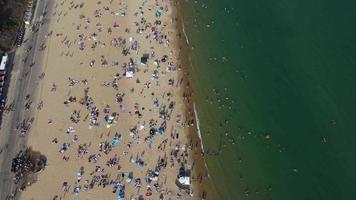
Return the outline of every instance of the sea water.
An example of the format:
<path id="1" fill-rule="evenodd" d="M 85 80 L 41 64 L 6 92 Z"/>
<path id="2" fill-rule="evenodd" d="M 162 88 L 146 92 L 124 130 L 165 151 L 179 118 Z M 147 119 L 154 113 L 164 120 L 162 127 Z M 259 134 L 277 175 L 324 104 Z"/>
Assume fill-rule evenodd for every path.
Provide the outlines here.
<path id="1" fill-rule="evenodd" d="M 198 114 L 211 185 L 208 191 L 208 199 L 236 199 L 313 200 L 356 199 L 356 11 L 356 3 L 352 0 L 272 0 L 268 1 L 254 0 L 197 0 L 184 2 L 184 25 L 190 48 L 190 66 L 194 89 L 196 109 Z"/>

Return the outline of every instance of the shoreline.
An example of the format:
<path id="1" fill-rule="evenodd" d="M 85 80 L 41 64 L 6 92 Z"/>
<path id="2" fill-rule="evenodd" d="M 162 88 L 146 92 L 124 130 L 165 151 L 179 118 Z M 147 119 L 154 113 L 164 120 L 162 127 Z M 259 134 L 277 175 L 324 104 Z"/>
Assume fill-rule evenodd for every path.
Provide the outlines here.
<path id="1" fill-rule="evenodd" d="M 189 132 L 189 136 L 194 143 L 194 154 L 192 154 L 192 158 L 195 164 L 193 171 L 196 181 L 194 187 L 199 195 L 194 198 L 205 199 L 210 196 L 207 190 L 209 184 L 209 176 L 208 169 L 205 158 L 203 143 L 200 133 L 199 120 L 196 115 L 194 91 L 192 85 L 192 80 L 190 75 L 191 71 L 191 65 L 189 61 L 189 52 L 191 51 L 188 38 L 185 31 L 184 26 L 184 20 L 183 7 L 182 2 L 178 2 L 176 9 L 179 15 L 178 20 L 177 26 L 178 34 L 180 34 L 179 40 L 179 44 L 181 63 L 183 69 L 181 73 L 182 73 L 185 78 L 185 84 L 186 86 L 184 92 L 188 93 L 187 94 L 188 101 L 186 101 L 186 115 L 190 116 L 190 120 L 195 124 L 190 128 Z M 183 32 L 183 37 L 181 36 Z"/>

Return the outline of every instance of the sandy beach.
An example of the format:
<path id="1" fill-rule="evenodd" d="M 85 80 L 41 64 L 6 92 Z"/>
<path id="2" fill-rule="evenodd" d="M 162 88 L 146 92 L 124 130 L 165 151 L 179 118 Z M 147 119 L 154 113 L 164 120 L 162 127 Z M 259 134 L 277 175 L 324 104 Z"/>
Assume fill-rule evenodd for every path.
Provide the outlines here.
<path id="1" fill-rule="evenodd" d="M 161 0 L 127 1 L 121 0 L 117 1 L 109 0 L 88 2 L 79 0 L 66 0 L 56 2 L 49 14 L 51 18 L 46 41 L 38 48 L 43 51 L 44 59 L 41 65 L 43 72 L 38 78 L 40 80 L 38 92 L 27 96 L 28 106 L 34 110 L 34 120 L 29 131 L 23 132 L 24 137 L 28 137 L 27 145 L 47 157 L 47 165 L 43 171 L 37 173 L 35 182 L 23 190 L 19 199 L 30 200 L 53 199 L 116 199 L 122 194 L 124 199 L 200 199 L 206 194 L 199 187 L 204 182 L 202 170 L 196 169 L 203 166 L 199 139 L 196 135 L 189 81 L 182 66 L 181 37 L 178 26 L 176 1 Z M 176 183 L 179 177 L 190 176 L 191 192 L 179 188 Z"/>

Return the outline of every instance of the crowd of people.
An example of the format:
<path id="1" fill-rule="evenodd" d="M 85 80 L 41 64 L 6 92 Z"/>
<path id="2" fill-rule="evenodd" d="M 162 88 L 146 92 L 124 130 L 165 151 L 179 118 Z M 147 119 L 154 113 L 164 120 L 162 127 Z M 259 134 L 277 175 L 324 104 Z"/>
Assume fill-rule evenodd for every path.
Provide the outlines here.
<path id="1" fill-rule="evenodd" d="M 48 86 L 49 99 L 55 96 L 60 102 L 59 106 L 70 115 L 57 117 L 46 104 L 46 97 L 37 107 L 41 116 L 42 110 L 46 110 L 42 116 L 47 117 L 48 127 L 54 126 L 62 133 L 50 134 L 51 148 L 57 148 L 57 155 L 48 155 L 50 164 L 52 159 L 59 159 L 65 163 L 81 163 L 75 172 L 64 172 L 73 174 L 73 179 L 64 180 L 53 192 L 52 200 L 65 199 L 67 195 L 81 196 L 90 191 L 110 188 L 118 199 L 143 199 L 147 198 L 168 199 L 188 199 L 195 198 L 191 180 L 202 180 L 202 175 L 189 175 L 190 180 L 184 188 L 176 182 L 183 176 L 182 169 L 193 170 L 194 164 L 191 151 L 200 152 L 198 142 L 188 137 L 189 130 L 194 130 L 194 116 L 187 106 L 191 99 L 191 93 L 185 91 L 189 84 L 183 74 L 182 65 L 179 59 L 179 47 L 178 42 L 180 35 L 177 30 L 177 19 L 172 9 L 178 2 L 171 0 L 143 0 L 139 2 L 106 0 L 90 2 L 63 0 L 54 5 L 51 20 L 58 24 L 74 16 L 80 20 L 73 20 L 69 33 L 53 28 L 48 36 L 59 43 L 57 56 L 67 59 L 80 60 L 76 65 L 84 70 L 82 75 L 66 73 L 67 77 L 55 77 Z M 111 74 L 111 79 L 103 78 L 96 73 L 100 70 Z M 94 132 L 99 132 L 98 137 L 87 140 L 86 132 Z M 40 50 L 44 52 L 49 45 L 43 44 Z M 57 93 L 64 90 L 70 90 L 67 95 Z M 111 90 L 111 95 L 104 95 L 104 91 Z M 19 127 L 25 127 L 31 123 L 25 122 Z M 51 73 L 47 74 L 40 79 L 51 77 Z M 65 84 L 61 83 L 60 79 L 66 79 Z M 95 4 L 95 9 L 89 10 L 94 6 L 86 4 Z M 106 22 L 107 16 L 113 19 Z M 29 108 L 33 107 L 29 100 Z M 65 128 L 63 124 L 71 124 Z"/>

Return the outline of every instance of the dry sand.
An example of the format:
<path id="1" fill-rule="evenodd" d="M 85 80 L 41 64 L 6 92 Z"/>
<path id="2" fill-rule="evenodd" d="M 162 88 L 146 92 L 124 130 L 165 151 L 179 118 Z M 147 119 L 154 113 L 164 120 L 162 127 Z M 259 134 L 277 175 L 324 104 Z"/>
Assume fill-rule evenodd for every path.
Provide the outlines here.
<path id="1" fill-rule="evenodd" d="M 186 81 L 182 68 L 178 42 L 180 41 L 177 26 L 175 7 L 175 1 L 162 0 L 105 0 L 99 1 L 66 0 L 57 2 L 51 12 L 50 31 L 54 32 L 47 39 L 43 65 L 45 75 L 41 83 L 39 94 L 33 98 L 36 103 L 43 101 L 43 108 L 35 112 L 35 121 L 29 134 L 28 146 L 46 155 L 48 160 L 46 169 L 37 175 L 38 181 L 25 189 L 20 199 L 29 200 L 53 199 L 57 194 L 59 199 L 98 199 L 102 200 L 117 199 L 118 192 L 113 193 L 113 187 L 109 184 L 105 186 L 96 184 L 92 189 L 87 189 L 95 174 L 101 178 L 107 174 L 107 180 L 120 182 L 125 185 L 125 199 L 138 199 L 141 194 L 146 199 L 159 199 L 159 195 L 163 194 L 165 198 L 175 199 L 180 195 L 182 199 L 201 199 L 201 193 L 195 181 L 198 177 L 193 172 L 194 198 L 179 189 L 175 183 L 179 170 L 182 164 L 189 170 L 195 165 L 191 155 L 200 155 L 200 145 L 196 139 L 190 139 L 189 134 L 195 130 L 192 112 L 188 112 L 190 97 L 185 95 Z M 164 159 L 157 181 L 151 182 L 152 196 L 147 196 L 148 185 L 146 181 L 147 170 L 154 170 L 160 157 Z M 81 100 L 85 99 L 85 88 L 89 88 L 87 96 L 93 99 L 92 107 L 98 108 L 97 124 L 93 126 L 91 112 Z M 100 151 L 99 144 L 106 141 L 111 142 L 116 133 L 121 135 L 121 141 L 108 152 Z M 130 62 L 131 57 L 137 70 L 131 78 L 125 77 L 124 64 Z M 112 125 L 108 128 L 103 109 L 108 105 L 110 108 L 107 115 L 117 114 Z M 166 128 L 163 134 L 154 133 L 149 140 L 151 119 L 154 128 L 158 129 L 166 121 Z M 78 146 L 84 144 L 88 145 L 87 153 L 78 157 Z M 121 173 L 133 172 L 133 179 L 131 183 L 126 182 L 126 177 L 122 180 Z M 122 54 L 124 47 L 130 48 L 136 41 L 138 45 L 138 50 L 130 49 L 127 57 Z M 140 64 L 140 58 L 145 53 L 151 54 L 146 65 Z M 120 161 L 110 168 L 106 161 L 116 156 Z M 78 122 L 71 121 L 70 116 L 75 111 L 80 112 Z M 89 156 L 95 154 L 101 156 L 96 163 L 88 161 Z M 69 143 L 69 148 L 61 154 L 59 151 L 64 143 Z M 70 186 L 68 192 L 64 192 L 62 186 L 65 181 Z M 77 174 L 83 166 L 84 172 L 79 183 Z M 140 158 L 145 164 L 141 167 L 133 163 Z M 135 187 L 135 179 L 141 179 L 141 188 Z M 79 195 L 72 194 L 75 186 L 80 187 Z M 71 97 L 76 97 L 76 102 L 63 103 Z M 162 7 L 162 16 L 157 18 L 155 14 Z M 122 102 L 118 104 L 116 95 L 122 95 Z M 70 126 L 76 131 L 65 133 Z M 84 49 L 80 51 L 80 43 L 84 43 Z M 154 30 L 160 35 L 155 40 Z M 95 172 L 97 166 L 104 170 Z M 153 79 L 153 74 L 156 69 L 157 77 Z M 156 192 L 155 183 L 161 188 Z M 156 26 L 155 21 L 159 19 L 161 23 Z M 90 67 L 91 60 L 95 60 L 94 65 Z M 116 37 L 117 45 L 112 42 Z M 75 85 L 70 85 L 70 78 Z M 155 108 L 154 100 L 158 101 Z M 97 47 L 91 47 L 95 42 Z M 160 111 L 166 116 L 160 116 Z M 171 154 L 176 150 L 176 156 Z M 152 141 L 151 148 L 148 143 Z M 114 24 L 119 25 L 115 29 Z M 114 65 L 113 61 L 119 63 Z M 56 89 L 52 90 L 54 84 Z"/>

